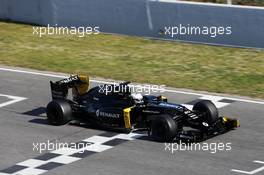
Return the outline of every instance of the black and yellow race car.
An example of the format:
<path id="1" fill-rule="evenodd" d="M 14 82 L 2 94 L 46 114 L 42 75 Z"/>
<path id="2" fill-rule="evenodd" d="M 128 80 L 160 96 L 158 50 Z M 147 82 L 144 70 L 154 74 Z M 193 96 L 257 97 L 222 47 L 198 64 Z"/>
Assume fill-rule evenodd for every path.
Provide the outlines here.
<path id="1" fill-rule="evenodd" d="M 124 132 L 146 131 L 153 140 L 167 142 L 177 140 L 196 142 L 201 141 L 226 132 L 239 126 L 239 120 L 223 117 L 219 117 L 218 110 L 212 102 L 207 100 L 202 100 L 196 103 L 191 110 L 179 104 L 169 103 L 166 97 L 160 96 L 144 95 L 132 93 L 129 86 L 129 82 L 121 83 L 117 85 L 111 84 L 107 84 L 94 87 L 89 90 L 89 77 L 76 75 L 56 82 L 50 82 L 52 96 L 52 100 L 47 106 L 46 111 L 48 120 L 51 125 L 63 125 L 72 121 L 77 121 L 81 123 L 87 123 L 94 126 L 113 129 Z M 69 97 L 69 89 L 72 89 L 71 97 Z"/>

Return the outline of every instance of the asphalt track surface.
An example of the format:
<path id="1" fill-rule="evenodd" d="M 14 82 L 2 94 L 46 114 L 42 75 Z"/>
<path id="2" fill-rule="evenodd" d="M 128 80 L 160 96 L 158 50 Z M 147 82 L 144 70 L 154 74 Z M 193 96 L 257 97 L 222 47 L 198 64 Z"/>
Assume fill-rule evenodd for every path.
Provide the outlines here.
<path id="1" fill-rule="evenodd" d="M 248 100 L 231 100 L 227 98 L 208 96 L 213 100 L 217 101 L 221 115 L 231 116 L 239 119 L 241 123 L 241 127 L 237 129 L 206 141 L 206 143 L 217 143 L 221 142 L 226 143 L 230 142 L 232 149 L 229 151 L 218 151 L 215 153 L 209 153 L 212 151 L 176 151 L 172 152 L 165 148 L 165 144 L 151 141 L 146 139 L 120 135 L 106 131 L 90 128 L 85 126 L 67 125 L 58 127 L 48 125 L 45 116 L 45 107 L 51 99 L 50 94 L 49 81 L 61 79 L 59 78 L 40 74 L 36 75 L 28 73 L 0 70 L 0 167 L 2 174 L 31 174 L 74 175 L 78 174 L 109 175 L 139 174 L 168 175 L 205 175 L 256 174 L 260 175 L 264 174 L 264 121 L 264 105 L 263 101 Z M 80 141 L 88 138 L 109 138 L 119 136 L 125 137 L 109 144 L 97 153 L 78 156 L 73 159 L 63 159 L 64 163 L 50 163 L 46 166 L 38 166 L 39 171 L 28 170 L 23 164 L 18 163 L 32 159 L 36 162 L 27 163 L 33 168 L 43 161 L 51 160 L 51 157 L 45 158 L 38 158 L 42 155 L 48 156 L 52 155 L 49 150 L 41 153 L 33 149 L 33 143 L 47 143 L 47 141 L 55 141 L 71 143 Z M 195 93 L 182 93 L 175 89 L 161 94 L 167 96 L 170 102 L 185 104 L 203 97 Z M 98 83 L 93 82 L 92 87 Z M 64 160 L 73 160 L 67 162 Z M 67 152 L 63 154 L 69 155 Z M 28 172 L 24 171 L 26 168 Z M 235 172 L 237 170 L 241 172 Z"/>

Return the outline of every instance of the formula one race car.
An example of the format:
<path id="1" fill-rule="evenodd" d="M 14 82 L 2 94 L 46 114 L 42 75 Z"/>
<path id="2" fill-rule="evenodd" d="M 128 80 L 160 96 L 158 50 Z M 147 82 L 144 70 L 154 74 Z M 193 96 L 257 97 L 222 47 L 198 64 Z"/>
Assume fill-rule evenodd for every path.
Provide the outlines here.
<path id="1" fill-rule="evenodd" d="M 146 131 L 155 141 L 162 141 L 167 142 L 175 140 L 179 140 L 191 142 L 201 141 L 217 135 L 222 134 L 234 128 L 239 127 L 239 121 L 235 119 L 231 119 L 226 117 L 219 117 L 217 108 L 211 101 L 205 100 L 199 101 L 194 105 L 192 111 L 183 106 L 178 104 L 169 103 L 165 97 L 161 96 L 143 95 L 130 92 L 129 82 L 125 82 L 120 84 L 109 84 L 101 85 L 91 88 L 88 92 L 89 82 L 89 77 L 76 75 L 56 82 L 50 82 L 53 100 L 47 105 L 47 114 L 48 120 L 51 125 L 62 125 L 72 121 L 77 121 L 90 124 L 101 127 L 113 129 L 126 132 Z M 72 88 L 72 98 L 68 97 L 68 90 Z"/>

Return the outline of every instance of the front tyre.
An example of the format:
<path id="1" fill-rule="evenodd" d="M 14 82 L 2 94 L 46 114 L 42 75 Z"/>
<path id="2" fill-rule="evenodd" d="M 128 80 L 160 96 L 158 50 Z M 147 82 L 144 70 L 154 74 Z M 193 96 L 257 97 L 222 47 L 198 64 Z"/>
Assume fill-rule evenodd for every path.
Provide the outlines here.
<path id="1" fill-rule="evenodd" d="M 63 125 L 71 121 L 72 115 L 72 110 L 70 105 L 67 101 L 63 100 L 53 100 L 47 105 L 46 112 L 49 123 L 49 124 L 57 126 Z"/>
<path id="2" fill-rule="evenodd" d="M 160 116 L 156 116 L 152 121 L 151 130 L 151 136 L 155 141 L 162 142 L 169 142 L 173 140 L 176 137 L 177 133 L 177 123 L 168 115 L 158 115 Z"/>
<path id="3" fill-rule="evenodd" d="M 201 113 L 204 113 L 205 121 L 206 122 L 209 124 L 215 123 L 219 117 L 218 110 L 216 107 L 211 101 L 207 100 L 203 100 L 198 102 L 194 105 L 193 110 L 193 111 L 197 111 Z"/>

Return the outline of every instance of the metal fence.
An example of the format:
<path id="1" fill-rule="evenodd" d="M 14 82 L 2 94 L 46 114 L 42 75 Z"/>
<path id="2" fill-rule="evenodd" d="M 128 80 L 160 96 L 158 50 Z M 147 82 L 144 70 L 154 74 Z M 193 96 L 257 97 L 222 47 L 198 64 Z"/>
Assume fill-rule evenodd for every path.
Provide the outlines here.
<path id="1" fill-rule="evenodd" d="M 258 7 L 249 7 L 207 4 L 167 0 L 0 0 L 0 18 L 9 20 L 42 25 L 75 26 L 99 26 L 101 32 L 123 34 L 149 37 L 161 39 L 178 40 L 218 45 L 264 48 L 264 8 Z M 172 37 L 169 35 L 165 35 L 166 28 L 180 25 L 200 27 L 207 26 L 232 26 L 232 35 L 221 35 L 214 37 L 199 35 L 176 35 Z"/>

